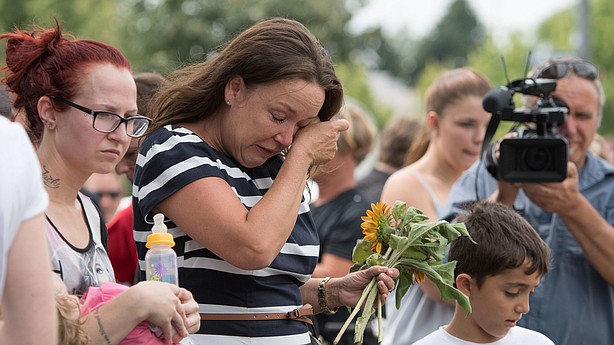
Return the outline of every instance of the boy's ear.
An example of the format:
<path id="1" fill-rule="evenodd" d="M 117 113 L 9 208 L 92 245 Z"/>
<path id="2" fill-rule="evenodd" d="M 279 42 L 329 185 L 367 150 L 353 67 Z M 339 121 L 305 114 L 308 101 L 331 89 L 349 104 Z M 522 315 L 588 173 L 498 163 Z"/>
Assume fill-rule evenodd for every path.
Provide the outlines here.
<path id="1" fill-rule="evenodd" d="M 465 273 L 462 273 L 457 276 L 455 281 L 456 283 L 456 288 L 468 297 L 472 296 L 471 295 L 471 292 L 474 287 L 474 283 L 475 281 L 470 275 Z"/>

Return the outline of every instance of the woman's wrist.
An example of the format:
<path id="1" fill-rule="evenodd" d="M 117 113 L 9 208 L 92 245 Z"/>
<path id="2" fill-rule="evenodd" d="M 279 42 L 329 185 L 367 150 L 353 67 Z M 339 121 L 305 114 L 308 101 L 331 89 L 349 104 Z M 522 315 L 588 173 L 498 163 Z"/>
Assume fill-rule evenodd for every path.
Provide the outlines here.
<path id="1" fill-rule="evenodd" d="M 288 150 L 286 154 L 285 161 L 294 161 L 298 164 L 305 165 L 308 167 L 313 164 L 314 157 L 311 156 L 308 151 L 302 150 L 298 147 L 293 144 L 293 147 Z"/>
<path id="2" fill-rule="evenodd" d="M 331 315 L 336 313 L 340 305 L 339 300 L 339 293 L 338 284 L 331 284 L 332 279 L 331 277 L 327 277 L 320 280 L 317 290 L 318 290 L 318 303 L 321 311 L 327 315 Z"/>
<path id="3" fill-rule="evenodd" d="M 149 314 L 150 312 L 148 306 L 150 305 L 143 299 L 143 294 L 138 291 L 143 288 L 144 288 L 144 284 L 135 284 L 122 293 L 120 296 L 124 297 L 129 303 L 127 310 L 131 310 L 131 314 L 132 314 L 134 318 L 140 321 L 149 319 Z"/>

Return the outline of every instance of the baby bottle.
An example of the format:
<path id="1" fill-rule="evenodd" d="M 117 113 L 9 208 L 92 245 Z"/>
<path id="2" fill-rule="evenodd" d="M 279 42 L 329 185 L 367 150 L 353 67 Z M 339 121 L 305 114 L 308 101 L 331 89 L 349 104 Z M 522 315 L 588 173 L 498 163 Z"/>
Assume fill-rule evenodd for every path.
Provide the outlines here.
<path id="1" fill-rule="evenodd" d="M 173 236 L 167 232 L 167 228 L 164 223 L 164 214 L 158 213 L 153 217 L 154 221 L 154 225 L 152 229 L 152 234 L 147 236 L 146 247 L 149 249 L 145 256 L 146 268 L 146 280 L 160 281 L 178 285 L 177 255 L 172 248 L 175 245 Z"/>
<path id="2" fill-rule="evenodd" d="M 145 256 L 146 268 L 146 279 L 151 280 L 165 282 L 178 285 L 178 278 L 177 257 L 176 252 L 171 248 L 175 245 L 173 236 L 167 232 L 167 228 L 164 223 L 164 214 L 158 213 L 153 217 L 154 221 L 154 225 L 152 228 L 152 234 L 147 236 L 146 247 L 149 249 Z M 159 327 L 150 324 L 150 330 L 162 340 L 163 332 Z M 194 345 L 194 342 L 189 336 L 174 344 L 187 345 Z"/>

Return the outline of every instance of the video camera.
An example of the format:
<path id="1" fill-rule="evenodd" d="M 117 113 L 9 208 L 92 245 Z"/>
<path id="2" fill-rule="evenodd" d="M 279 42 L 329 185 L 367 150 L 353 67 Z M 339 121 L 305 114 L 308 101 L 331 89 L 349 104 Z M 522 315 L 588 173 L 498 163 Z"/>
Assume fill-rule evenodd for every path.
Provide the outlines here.
<path id="1" fill-rule="evenodd" d="M 557 134 L 557 127 L 566 120 L 568 109 L 562 100 L 555 99 L 550 95 L 556 88 L 556 79 L 537 79 L 527 78 L 510 82 L 505 86 L 493 89 L 484 96 L 482 105 L 485 110 L 492 114 L 484 139 L 482 150 L 482 158 L 487 169 L 494 178 L 509 182 L 559 182 L 567 178 L 568 143 L 566 139 Z M 499 142 L 499 154 L 497 159 L 496 152 L 497 144 L 490 142 L 501 120 L 516 122 L 511 130 L 514 134 L 512 138 L 505 138 Z M 515 93 L 537 97 L 536 106 L 530 109 L 516 109 L 513 99 Z M 524 128 L 519 128 L 524 124 Z"/>

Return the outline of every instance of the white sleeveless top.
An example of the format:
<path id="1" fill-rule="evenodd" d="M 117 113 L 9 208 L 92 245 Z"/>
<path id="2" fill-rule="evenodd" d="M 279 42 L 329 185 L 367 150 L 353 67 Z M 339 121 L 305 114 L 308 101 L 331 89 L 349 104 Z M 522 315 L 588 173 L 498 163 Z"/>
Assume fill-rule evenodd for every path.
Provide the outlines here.
<path id="1" fill-rule="evenodd" d="M 452 318 L 454 313 L 454 307 L 449 305 L 433 301 L 427 296 L 423 292 L 419 284 L 412 284 L 403 298 L 399 310 L 396 309 L 396 305 L 395 298 L 388 298 L 386 305 L 386 331 L 382 345 L 407 344 L 409 345 L 436 330 L 441 326 L 448 324 Z M 445 205 L 441 204 L 434 192 L 418 172 L 412 171 L 420 183 L 427 192 L 431 199 L 435 207 L 435 211 L 438 218 L 442 218 Z"/>
<path id="2" fill-rule="evenodd" d="M 444 205 L 439 201 L 436 195 L 432 189 L 426 182 L 422 176 L 416 171 L 412 171 L 412 172 L 422 186 L 424 188 L 431 199 L 434 205 L 436 214 L 438 218 L 442 217 L 443 216 L 442 212 L 444 211 L 443 209 Z"/>
<path id="3" fill-rule="evenodd" d="M 102 228 L 100 216 L 92 201 L 86 196 L 79 192 L 78 199 L 82 205 L 90 239 L 88 245 L 84 248 L 78 248 L 69 243 L 55 227 L 53 223 L 47 217 L 47 234 L 51 259 L 52 270 L 60 275 L 67 287 L 69 293 L 80 296 L 84 294 L 90 286 L 99 286 L 106 282 L 114 282 L 114 272 L 108 255 L 102 243 Z"/>

